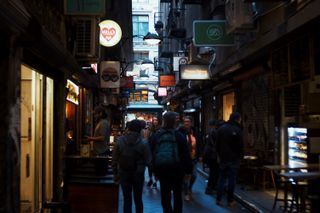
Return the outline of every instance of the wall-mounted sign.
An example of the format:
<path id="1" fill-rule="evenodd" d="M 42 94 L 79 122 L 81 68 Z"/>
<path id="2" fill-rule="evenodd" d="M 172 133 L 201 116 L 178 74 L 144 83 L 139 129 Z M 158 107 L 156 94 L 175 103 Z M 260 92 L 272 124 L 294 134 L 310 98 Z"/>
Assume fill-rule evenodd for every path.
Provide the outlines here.
<path id="1" fill-rule="evenodd" d="M 163 87 L 158 87 L 158 97 L 163 97 L 167 96 L 167 88 Z"/>
<path id="2" fill-rule="evenodd" d="M 183 80 L 208 80 L 210 79 L 209 70 L 208 71 L 209 66 L 207 65 L 193 65 L 187 64 L 189 65 L 180 65 L 180 79 Z"/>
<path id="3" fill-rule="evenodd" d="M 188 60 L 188 58 L 184 56 L 182 57 L 173 57 L 173 71 L 174 71 L 178 72 L 179 70 L 179 65 L 182 64 L 187 64 Z"/>
<path id="4" fill-rule="evenodd" d="M 102 61 L 100 65 L 100 84 L 101 88 L 119 88 L 120 86 L 120 62 L 118 61 Z"/>
<path id="5" fill-rule="evenodd" d="M 225 28 L 226 21 L 224 20 L 195 20 L 193 23 L 193 29 L 194 45 L 197 46 L 233 46 L 234 44 L 234 37 L 231 35 L 227 35 L 226 32 L 226 26 Z"/>
<path id="6" fill-rule="evenodd" d="M 104 46 L 109 47 L 111 47 L 117 44 L 121 39 L 122 35 L 122 31 L 119 25 L 115 22 L 111 20 L 105 20 L 99 23 L 100 30 L 99 43 Z"/>
<path id="7" fill-rule="evenodd" d="M 79 86 L 76 85 L 76 84 L 69 80 L 67 80 L 67 83 L 66 87 L 68 90 L 67 97 L 66 99 L 71 102 L 77 105 L 79 104 Z"/>
<path id="8" fill-rule="evenodd" d="M 175 77 L 175 75 L 160 75 L 159 78 L 159 86 L 162 87 L 170 87 L 175 86 L 176 82 Z"/>
<path id="9" fill-rule="evenodd" d="M 104 15 L 105 13 L 105 0 L 65 0 L 65 14 L 70 15 Z"/>

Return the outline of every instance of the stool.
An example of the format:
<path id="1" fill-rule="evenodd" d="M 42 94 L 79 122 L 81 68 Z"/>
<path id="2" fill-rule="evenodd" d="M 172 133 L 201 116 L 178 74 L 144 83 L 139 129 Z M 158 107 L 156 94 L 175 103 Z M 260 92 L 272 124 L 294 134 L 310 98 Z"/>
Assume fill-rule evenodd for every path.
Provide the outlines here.
<path id="1" fill-rule="evenodd" d="M 306 212 L 306 208 L 307 204 L 306 202 L 307 190 L 309 185 L 307 181 L 301 181 L 295 182 L 293 181 L 291 185 L 292 185 L 292 192 L 293 202 L 291 206 L 290 211 L 291 212 L 293 211 L 293 207 L 295 207 L 296 211 L 301 213 Z"/>
<path id="2" fill-rule="evenodd" d="M 288 192 L 290 191 L 291 183 L 292 185 L 292 180 L 282 179 L 284 178 L 278 177 L 275 182 L 276 189 L 274 201 L 272 210 L 273 209 L 274 210 L 277 204 L 277 202 L 282 201 L 284 204 L 284 211 L 287 211 L 288 206 L 289 208 L 288 202 L 291 202 L 290 208 L 292 206 L 293 202 L 293 196 L 290 200 L 288 197 Z M 279 198 L 279 190 L 283 190 L 284 196 L 283 194 L 283 198 Z"/>

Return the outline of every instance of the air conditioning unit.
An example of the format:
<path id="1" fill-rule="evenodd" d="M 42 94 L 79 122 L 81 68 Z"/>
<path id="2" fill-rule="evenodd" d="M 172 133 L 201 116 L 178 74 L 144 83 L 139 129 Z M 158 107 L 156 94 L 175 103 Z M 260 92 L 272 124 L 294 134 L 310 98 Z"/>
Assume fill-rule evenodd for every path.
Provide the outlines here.
<path id="1" fill-rule="evenodd" d="M 84 18 L 80 18 L 76 19 L 76 26 L 75 51 L 75 55 L 76 57 L 87 58 L 93 58 L 97 57 L 98 48 L 97 46 L 98 42 L 97 29 L 98 23 L 97 19 L 88 17 L 82 17 Z"/>
<path id="2" fill-rule="evenodd" d="M 246 32 L 246 31 L 255 29 L 254 28 L 254 23 L 253 16 L 254 12 L 251 3 L 246 3 L 241 0 L 226 0 L 225 6 L 226 22 L 226 30 L 227 34 L 234 34 Z"/>

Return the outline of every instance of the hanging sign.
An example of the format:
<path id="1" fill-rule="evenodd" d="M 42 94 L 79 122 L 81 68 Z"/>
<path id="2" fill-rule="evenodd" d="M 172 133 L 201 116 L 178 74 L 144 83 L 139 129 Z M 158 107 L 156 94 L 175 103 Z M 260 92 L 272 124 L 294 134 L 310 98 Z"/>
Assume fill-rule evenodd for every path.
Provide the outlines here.
<path id="1" fill-rule="evenodd" d="M 101 88 L 119 88 L 120 86 L 120 62 L 118 61 L 102 61 L 100 65 L 100 84 Z"/>
<path id="2" fill-rule="evenodd" d="M 234 37 L 231 35 L 227 35 L 225 26 L 227 21 L 223 20 L 195 20 L 193 23 L 193 31 L 194 45 L 197 46 L 233 46 L 234 44 Z"/>
<path id="3" fill-rule="evenodd" d="M 122 36 L 122 32 L 121 28 L 115 21 L 109 20 L 105 20 L 99 23 L 100 31 L 99 42 L 102 46 L 111 47 L 115 45 L 120 41 Z"/>
<path id="4" fill-rule="evenodd" d="M 208 67 L 208 65 L 193 65 L 187 64 L 189 65 L 180 65 L 180 79 L 183 80 L 209 80 L 210 78 Z"/>
<path id="5" fill-rule="evenodd" d="M 175 75 L 160 75 L 159 78 L 159 86 L 162 87 L 170 87 L 175 86 L 176 82 L 175 77 Z"/>

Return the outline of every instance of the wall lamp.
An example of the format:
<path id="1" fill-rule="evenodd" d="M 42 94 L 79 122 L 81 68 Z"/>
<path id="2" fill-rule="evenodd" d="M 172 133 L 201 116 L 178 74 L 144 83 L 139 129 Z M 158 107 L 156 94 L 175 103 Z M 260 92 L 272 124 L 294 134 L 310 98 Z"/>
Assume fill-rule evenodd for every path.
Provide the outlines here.
<path id="1" fill-rule="evenodd" d="M 121 61 L 121 64 L 126 66 L 122 66 L 120 75 L 122 76 L 126 71 L 129 66 L 129 65 L 133 64 L 142 65 L 154 64 L 154 62 L 149 59 L 143 59 L 139 60 L 136 60 L 127 62 L 125 61 Z"/>
<path id="2" fill-rule="evenodd" d="M 148 45 L 158 45 L 162 40 L 162 38 L 158 35 L 157 34 L 148 32 L 147 35 L 144 36 L 143 39 Z"/>

